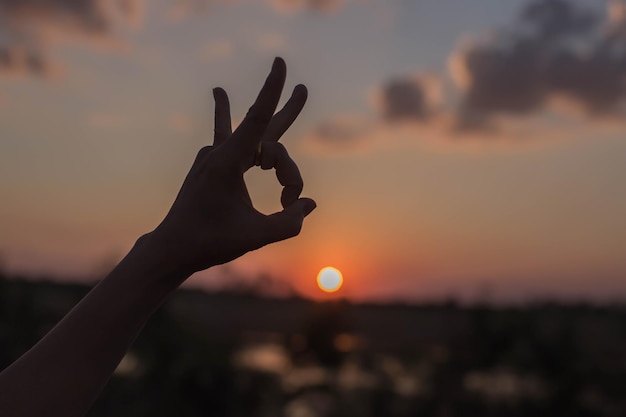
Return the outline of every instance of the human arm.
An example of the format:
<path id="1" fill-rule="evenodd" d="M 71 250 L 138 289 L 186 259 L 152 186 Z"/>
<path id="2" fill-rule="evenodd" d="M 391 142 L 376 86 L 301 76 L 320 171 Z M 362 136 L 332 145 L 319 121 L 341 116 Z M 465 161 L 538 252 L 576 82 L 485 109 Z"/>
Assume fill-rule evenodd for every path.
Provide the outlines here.
<path id="1" fill-rule="evenodd" d="M 302 181 L 297 167 L 277 141 L 296 118 L 306 100 L 306 89 L 299 85 L 281 112 L 274 114 L 285 81 L 286 71 L 284 61 L 277 59 L 256 101 L 237 130 L 231 133 L 228 98 L 223 90 L 215 89 L 216 108 L 214 144 L 200 150 L 171 209 L 157 228 L 139 239 L 126 257 L 56 326 L 36 345 L 0 374 L 0 415 L 16 417 L 37 416 L 72 417 L 85 415 L 146 321 L 172 292 L 193 273 L 231 260 L 267 244 L 298 235 L 304 218 L 316 207 L 312 200 L 299 197 L 302 187 Z M 284 187 L 281 199 L 283 211 L 267 216 L 254 209 L 242 175 L 256 162 L 266 169 L 275 168 L 279 180 Z M 258 156 L 259 142 L 263 142 L 262 152 Z"/>

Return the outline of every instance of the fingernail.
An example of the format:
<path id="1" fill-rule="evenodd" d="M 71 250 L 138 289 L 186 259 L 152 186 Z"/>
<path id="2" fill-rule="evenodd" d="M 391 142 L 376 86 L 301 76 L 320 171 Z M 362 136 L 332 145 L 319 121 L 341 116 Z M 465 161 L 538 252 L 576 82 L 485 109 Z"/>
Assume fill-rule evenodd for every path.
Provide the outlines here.
<path id="1" fill-rule="evenodd" d="M 310 214 L 317 206 L 315 202 L 312 200 L 307 200 L 304 207 L 304 215 L 306 216 Z"/>

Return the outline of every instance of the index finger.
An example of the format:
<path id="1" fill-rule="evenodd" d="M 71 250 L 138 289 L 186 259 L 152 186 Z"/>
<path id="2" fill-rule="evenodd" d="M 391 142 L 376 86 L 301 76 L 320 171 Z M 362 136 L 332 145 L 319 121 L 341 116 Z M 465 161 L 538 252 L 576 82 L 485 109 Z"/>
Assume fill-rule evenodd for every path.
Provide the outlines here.
<path id="1" fill-rule="evenodd" d="M 231 141 L 239 148 L 246 151 L 254 152 L 277 107 L 286 77 L 286 65 L 283 59 L 277 57 L 274 61 L 272 69 L 265 82 L 255 102 L 249 110 L 241 124 L 235 131 L 231 137 Z"/>
<path id="2" fill-rule="evenodd" d="M 263 141 L 272 142 L 278 141 L 294 122 L 302 110 L 307 100 L 307 89 L 304 85 L 300 84 L 294 88 L 292 95 L 283 108 L 283 109 L 274 115 L 268 125 L 263 137 Z"/>

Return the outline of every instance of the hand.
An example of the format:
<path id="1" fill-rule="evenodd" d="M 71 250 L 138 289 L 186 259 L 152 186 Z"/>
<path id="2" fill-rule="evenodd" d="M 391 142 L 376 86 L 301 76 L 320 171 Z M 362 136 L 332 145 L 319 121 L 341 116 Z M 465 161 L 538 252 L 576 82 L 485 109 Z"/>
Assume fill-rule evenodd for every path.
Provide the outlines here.
<path id="1" fill-rule="evenodd" d="M 298 85 L 282 110 L 274 115 L 286 77 L 286 66 L 282 59 L 276 58 L 271 71 L 255 102 L 238 128 L 232 133 L 228 96 L 222 88 L 214 89 L 215 107 L 215 133 L 213 146 L 204 147 L 199 151 L 174 203 L 164 220 L 148 237 L 156 247 L 157 256 L 172 258 L 178 268 L 188 274 L 227 262 L 270 243 L 286 239 L 299 234 L 304 218 L 317 206 L 313 200 L 299 197 L 303 187 L 303 182 L 296 164 L 289 156 L 285 148 L 278 140 L 296 119 L 306 102 L 307 93 L 306 86 Z M 283 210 L 271 215 L 262 214 L 253 207 L 243 176 L 256 163 L 263 169 L 275 169 L 277 177 L 283 188 L 281 199 Z"/>

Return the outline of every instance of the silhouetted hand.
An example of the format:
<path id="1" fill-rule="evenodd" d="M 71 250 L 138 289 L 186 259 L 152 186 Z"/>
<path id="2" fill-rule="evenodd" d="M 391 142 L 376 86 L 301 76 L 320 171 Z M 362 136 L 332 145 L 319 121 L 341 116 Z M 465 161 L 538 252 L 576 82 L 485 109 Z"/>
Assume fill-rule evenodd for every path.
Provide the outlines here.
<path id="1" fill-rule="evenodd" d="M 232 260 L 248 252 L 273 242 L 283 240 L 299 234 L 304 218 L 317 206 L 313 200 L 299 197 L 304 185 L 297 166 L 289 156 L 285 148 L 278 140 L 294 121 L 304 106 L 307 96 L 306 86 L 298 85 L 282 110 L 274 115 L 286 77 L 286 66 L 282 59 L 276 58 L 271 71 L 256 101 L 239 127 L 232 133 L 228 96 L 222 88 L 214 89 L 215 107 L 215 131 L 214 144 L 200 150 L 171 209 L 161 224 L 147 237 L 156 253 L 171 260 L 179 271 L 190 273 Z M 276 169 L 277 178 L 284 188 L 281 197 L 283 211 L 269 215 L 262 214 L 253 207 L 243 176 L 255 164 L 264 169 Z"/>
<path id="2" fill-rule="evenodd" d="M 148 318 L 191 273 L 228 261 L 267 244 L 298 235 L 304 218 L 316 207 L 313 200 L 299 197 L 303 187 L 299 170 L 278 140 L 299 114 L 306 100 L 308 90 L 303 86 L 296 87 L 291 98 L 280 112 L 274 115 L 286 77 L 285 62 L 276 58 L 271 72 L 256 101 L 237 130 L 231 133 L 230 109 L 226 93 L 221 88 L 214 91 L 216 103 L 214 145 L 201 149 L 169 213 L 154 231 L 141 237 L 125 258 L 76 305 L 43 339 L 0 374 L 0 415 L 16 417 L 48 416 L 81 417 L 85 415 Z M 267 216 L 254 209 L 242 175 L 255 164 L 264 169 L 275 169 L 279 181 L 284 187 L 281 198 L 283 211 Z"/>

